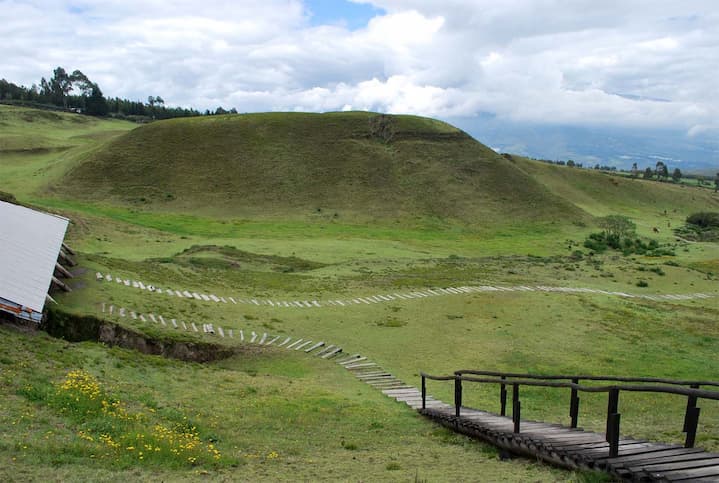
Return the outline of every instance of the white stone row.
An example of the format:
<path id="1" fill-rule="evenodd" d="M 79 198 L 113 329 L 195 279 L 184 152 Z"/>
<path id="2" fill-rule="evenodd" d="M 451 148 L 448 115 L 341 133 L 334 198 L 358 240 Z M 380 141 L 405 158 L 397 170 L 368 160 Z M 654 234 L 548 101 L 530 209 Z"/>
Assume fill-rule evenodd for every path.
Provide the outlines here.
<path id="1" fill-rule="evenodd" d="M 252 331 L 249 343 L 266 346 L 282 347 L 287 350 L 300 351 L 324 359 L 331 359 L 355 375 L 359 381 L 363 382 L 380 391 L 386 396 L 403 403 L 413 409 L 418 409 L 422 406 L 421 393 L 416 387 L 410 386 L 384 370 L 378 364 L 359 354 L 350 355 L 344 354 L 340 346 L 310 339 L 286 337 L 281 336 L 264 333 L 260 334 Z M 104 313 L 115 314 L 120 317 L 126 317 L 128 313 L 134 319 L 138 318 L 146 322 L 145 314 L 121 306 L 116 310 L 114 305 L 103 302 L 100 309 Z M 215 327 L 213 323 L 201 323 L 201 333 L 216 336 L 234 338 L 234 329 L 224 329 L 220 326 Z M 196 324 L 191 321 L 189 327 L 184 321 L 180 321 L 181 328 L 176 318 L 170 318 L 173 329 L 182 329 L 186 331 L 200 332 Z M 426 407 L 439 407 L 446 408 L 450 405 L 426 395 Z M 169 328 L 163 316 L 148 313 L 147 317 L 155 323 Z M 245 342 L 244 331 L 240 328 L 239 333 L 241 342 Z"/>
<path id="2" fill-rule="evenodd" d="M 247 342 L 259 345 L 283 347 L 286 349 L 303 350 L 303 352 L 327 359 L 338 356 L 342 351 L 342 347 L 332 344 L 328 345 L 323 341 L 314 341 L 307 339 L 287 337 L 279 343 L 283 336 L 264 333 L 251 332 Z M 228 329 L 209 323 L 196 324 L 192 322 L 179 321 L 171 317 L 170 321 L 172 328 L 180 330 L 218 336 L 222 338 L 234 338 L 234 329 Z M 150 321 L 166 328 L 170 328 L 164 316 L 151 313 L 144 314 L 124 307 L 116 307 L 115 305 L 102 302 L 100 312 L 123 318 L 130 316 L 134 319 L 138 319 L 144 322 Z M 245 343 L 245 332 L 239 328 L 239 340 Z"/>
<path id="3" fill-rule="evenodd" d="M 448 295 L 459 295 L 483 292 L 532 292 L 536 291 L 574 294 L 587 293 L 628 298 L 639 298 L 656 301 L 667 300 L 689 300 L 713 298 L 714 294 L 697 293 L 683 294 L 661 294 L 645 295 L 578 287 L 561 287 L 540 285 L 532 286 L 521 285 L 517 286 L 502 286 L 482 285 L 424 289 L 401 293 L 384 294 L 346 299 L 310 300 L 301 300 L 289 301 L 252 298 L 248 299 L 228 297 L 219 297 L 213 294 L 208 294 L 170 289 L 163 289 L 134 280 L 126 280 L 97 272 L 96 277 L 98 281 L 114 281 L 125 286 L 130 286 L 154 293 L 215 303 L 229 303 L 284 308 L 318 308 L 330 306 L 336 306 L 345 307 L 355 305 L 367 305 L 397 301 Z"/>

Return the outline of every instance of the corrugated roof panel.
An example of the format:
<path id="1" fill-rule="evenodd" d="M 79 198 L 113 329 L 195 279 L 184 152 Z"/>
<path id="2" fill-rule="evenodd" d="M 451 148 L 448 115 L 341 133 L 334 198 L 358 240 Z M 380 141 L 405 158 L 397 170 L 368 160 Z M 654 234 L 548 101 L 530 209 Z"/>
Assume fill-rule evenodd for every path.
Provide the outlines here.
<path id="1" fill-rule="evenodd" d="M 55 266 L 69 221 L 62 217 L 40 212 L 12 204 L 0 201 L 0 297 L 36 311 L 42 312 L 53 274 Z"/>

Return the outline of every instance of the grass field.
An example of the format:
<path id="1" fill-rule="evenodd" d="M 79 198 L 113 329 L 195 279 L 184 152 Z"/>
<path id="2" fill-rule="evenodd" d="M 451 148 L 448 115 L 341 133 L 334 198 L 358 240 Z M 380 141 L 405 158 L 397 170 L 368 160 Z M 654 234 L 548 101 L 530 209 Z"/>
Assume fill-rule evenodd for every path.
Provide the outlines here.
<path id="1" fill-rule="evenodd" d="M 571 372 L 719 380 L 719 283 L 719 245 L 677 241 L 670 231 L 694 211 L 719 211 L 719 197 L 709 190 L 633 180 L 590 171 L 551 166 L 519 158 L 507 161 L 445 124 L 412 117 L 400 118 L 388 142 L 370 114 L 237 116 L 155 123 L 128 132 L 134 125 L 93 120 L 81 125 L 64 118 L 46 120 L 34 111 L 0 106 L 5 125 L 12 126 L 12 137 L 0 130 L 0 191 L 15 193 L 20 201 L 62 213 L 73 220 L 68 237 L 85 272 L 72 281 L 77 290 L 57 297 L 64 310 L 99 316 L 101 302 L 194 322 L 323 340 L 366 355 L 410 384 L 419 385 L 418 371 L 440 373 L 469 368 L 555 373 Z M 522 461 L 501 462 L 495 450 L 440 429 L 360 383 L 334 364 L 283 351 L 255 351 L 234 341 L 244 352 L 226 361 L 202 365 L 171 361 L 90 343 L 70 344 L 41 335 L 27 335 L 2 329 L 1 392 L 8 404 L 0 410 L 2 479 L 82 478 L 87 479 L 195 479 L 200 472 L 214 479 L 445 480 L 552 480 L 592 478 Z M 90 428 L 57 409 L 55 389 L 73 369 L 85 369 L 133 414 L 145 414 L 149 438 L 153 427 L 192 419 L 203 445 L 216 444 L 222 459 L 183 465 L 172 456 L 140 462 L 124 452 L 101 455 L 97 442 L 81 437 L 108 422 L 100 418 Z M 347 307 L 291 309 L 212 303 L 164 296 L 94 279 L 97 271 L 164 287 L 241 298 L 304 300 L 359 297 L 421 288 L 484 284 L 583 287 L 640 294 L 704 292 L 715 297 L 702 300 L 658 302 L 601 295 L 528 292 L 480 293 Z M 622 433 L 666 441 L 681 441 L 682 398 L 636 396 L 622 400 Z M 648 257 L 610 252 L 591 256 L 581 243 L 596 228 L 593 217 L 621 213 L 635 221 L 640 236 L 652 237 L 674 250 L 676 256 Z M 568 393 L 529 390 L 523 396 L 523 416 L 566 423 Z M 702 404 L 698 444 L 719 450 L 719 405 Z M 606 406 L 604 398 L 583 397 L 579 424 L 601 431 Z M 287 186 L 259 178 L 251 159 L 276 162 L 280 174 L 299 163 L 300 168 Z M 366 156 L 397 170 L 415 161 L 423 168 L 392 177 L 387 185 L 374 183 Z M 199 338 L 217 342 L 217 338 L 183 333 L 126 318 L 112 320 L 153 336 Z M 347 186 L 326 153 L 336 148 L 365 185 Z M 494 389 L 468 387 L 467 403 L 496 410 L 499 400 Z M 236 195 L 214 184 L 218 178 L 203 173 L 238 163 L 224 182 L 243 187 Z M 433 382 L 429 392 L 451 402 L 450 386 Z M 142 181 L 158 185 L 159 198 L 134 189 Z M 436 182 L 454 202 L 436 207 Z M 335 187 L 332 193 L 307 180 L 308 173 Z M 200 193 L 183 184 L 190 175 L 205 188 Z M 36 150 L 69 145 L 62 153 Z M 175 169 L 184 176 L 158 177 Z M 255 149 L 248 157 L 237 145 Z M 19 145 L 35 150 L 18 154 Z"/>

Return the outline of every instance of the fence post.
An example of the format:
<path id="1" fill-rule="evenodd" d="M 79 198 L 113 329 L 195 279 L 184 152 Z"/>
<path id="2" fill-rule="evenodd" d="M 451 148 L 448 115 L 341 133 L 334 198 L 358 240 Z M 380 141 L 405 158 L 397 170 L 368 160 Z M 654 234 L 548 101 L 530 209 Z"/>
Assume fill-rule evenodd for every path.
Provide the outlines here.
<path id="1" fill-rule="evenodd" d="M 462 385 L 461 376 L 455 376 L 455 415 L 458 419 L 460 416 L 460 410 L 462 403 Z"/>
<path id="2" fill-rule="evenodd" d="M 515 383 L 513 385 L 513 410 L 512 415 L 514 426 L 514 433 L 520 433 L 521 413 L 521 403 L 519 399 L 519 384 Z"/>
<path id="3" fill-rule="evenodd" d="M 580 400 L 578 396 L 578 392 L 576 388 L 571 388 L 570 404 L 570 408 L 571 428 L 577 428 L 578 422 L 579 404 Z M 573 384 L 579 384 L 579 380 L 575 378 L 571 380 Z"/>
<path id="4" fill-rule="evenodd" d="M 619 431 L 620 425 L 620 419 L 621 415 L 618 412 L 619 392 L 618 388 L 609 389 L 606 431 L 606 440 L 609 444 L 609 456 L 614 457 L 618 456 Z"/>
<path id="5" fill-rule="evenodd" d="M 697 396 L 688 396 L 687 404 L 684 421 L 683 429 L 682 431 L 686 433 L 685 446 L 687 448 L 694 448 L 697 427 L 700 410 L 697 406 Z M 699 385 L 691 385 L 691 389 L 699 389 Z"/>
<path id="6" fill-rule="evenodd" d="M 503 382 L 500 386 L 500 415 L 502 416 L 506 416 L 506 407 L 507 395 L 506 386 Z M 501 376 L 501 381 L 506 381 L 506 376 Z"/>
<path id="7" fill-rule="evenodd" d="M 424 374 L 422 374 L 421 379 L 421 385 L 422 405 L 422 410 L 426 409 L 426 379 Z"/>

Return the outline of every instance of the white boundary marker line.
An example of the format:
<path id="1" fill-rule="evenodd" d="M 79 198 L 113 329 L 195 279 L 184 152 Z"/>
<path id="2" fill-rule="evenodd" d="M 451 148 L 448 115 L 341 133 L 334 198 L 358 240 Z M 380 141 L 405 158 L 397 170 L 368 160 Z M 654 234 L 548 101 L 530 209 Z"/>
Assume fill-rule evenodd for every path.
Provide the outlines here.
<path id="1" fill-rule="evenodd" d="M 351 307 L 352 305 L 373 304 L 438 296 L 461 295 L 485 292 L 533 292 L 538 291 L 571 294 L 597 294 L 628 299 L 643 299 L 657 302 L 668 301 L 679 301 L 715 298 L 717 294 L 696 293 L 682 294 L 635 294 L 618 291 L 611 291 L 582 287 L 566 287 L 539 285 L 532 286 L 524 285 L 511 286 L 499 285 L 478 285 L 444 288 L 440 287 L 420 289 L 404 293 L 383 294 L 343 299 L 287 301 L 263 299 L 236 299 L 232 297 L 219 297 L 213 294 L 207 295 L 203 293 L 176 290 L 167 288 L 163 290 L 152 285 L 146 285 L 142 282 L 122 278 L 108 274 L 97 272 L 96 276 L 97 282 L 108 281 L 114 281 L 123 286 L 145 290 L 161 294 L 165 293 L 182 298 L 188 298 L 213 303 L 228 303 L 227 298 L 234 304 L 251 304 L 258 306 L 276 308 L 320 308 L 332 306 L 337 307 Z M 111 315 L 114 307 L 110 306 Z"/>

